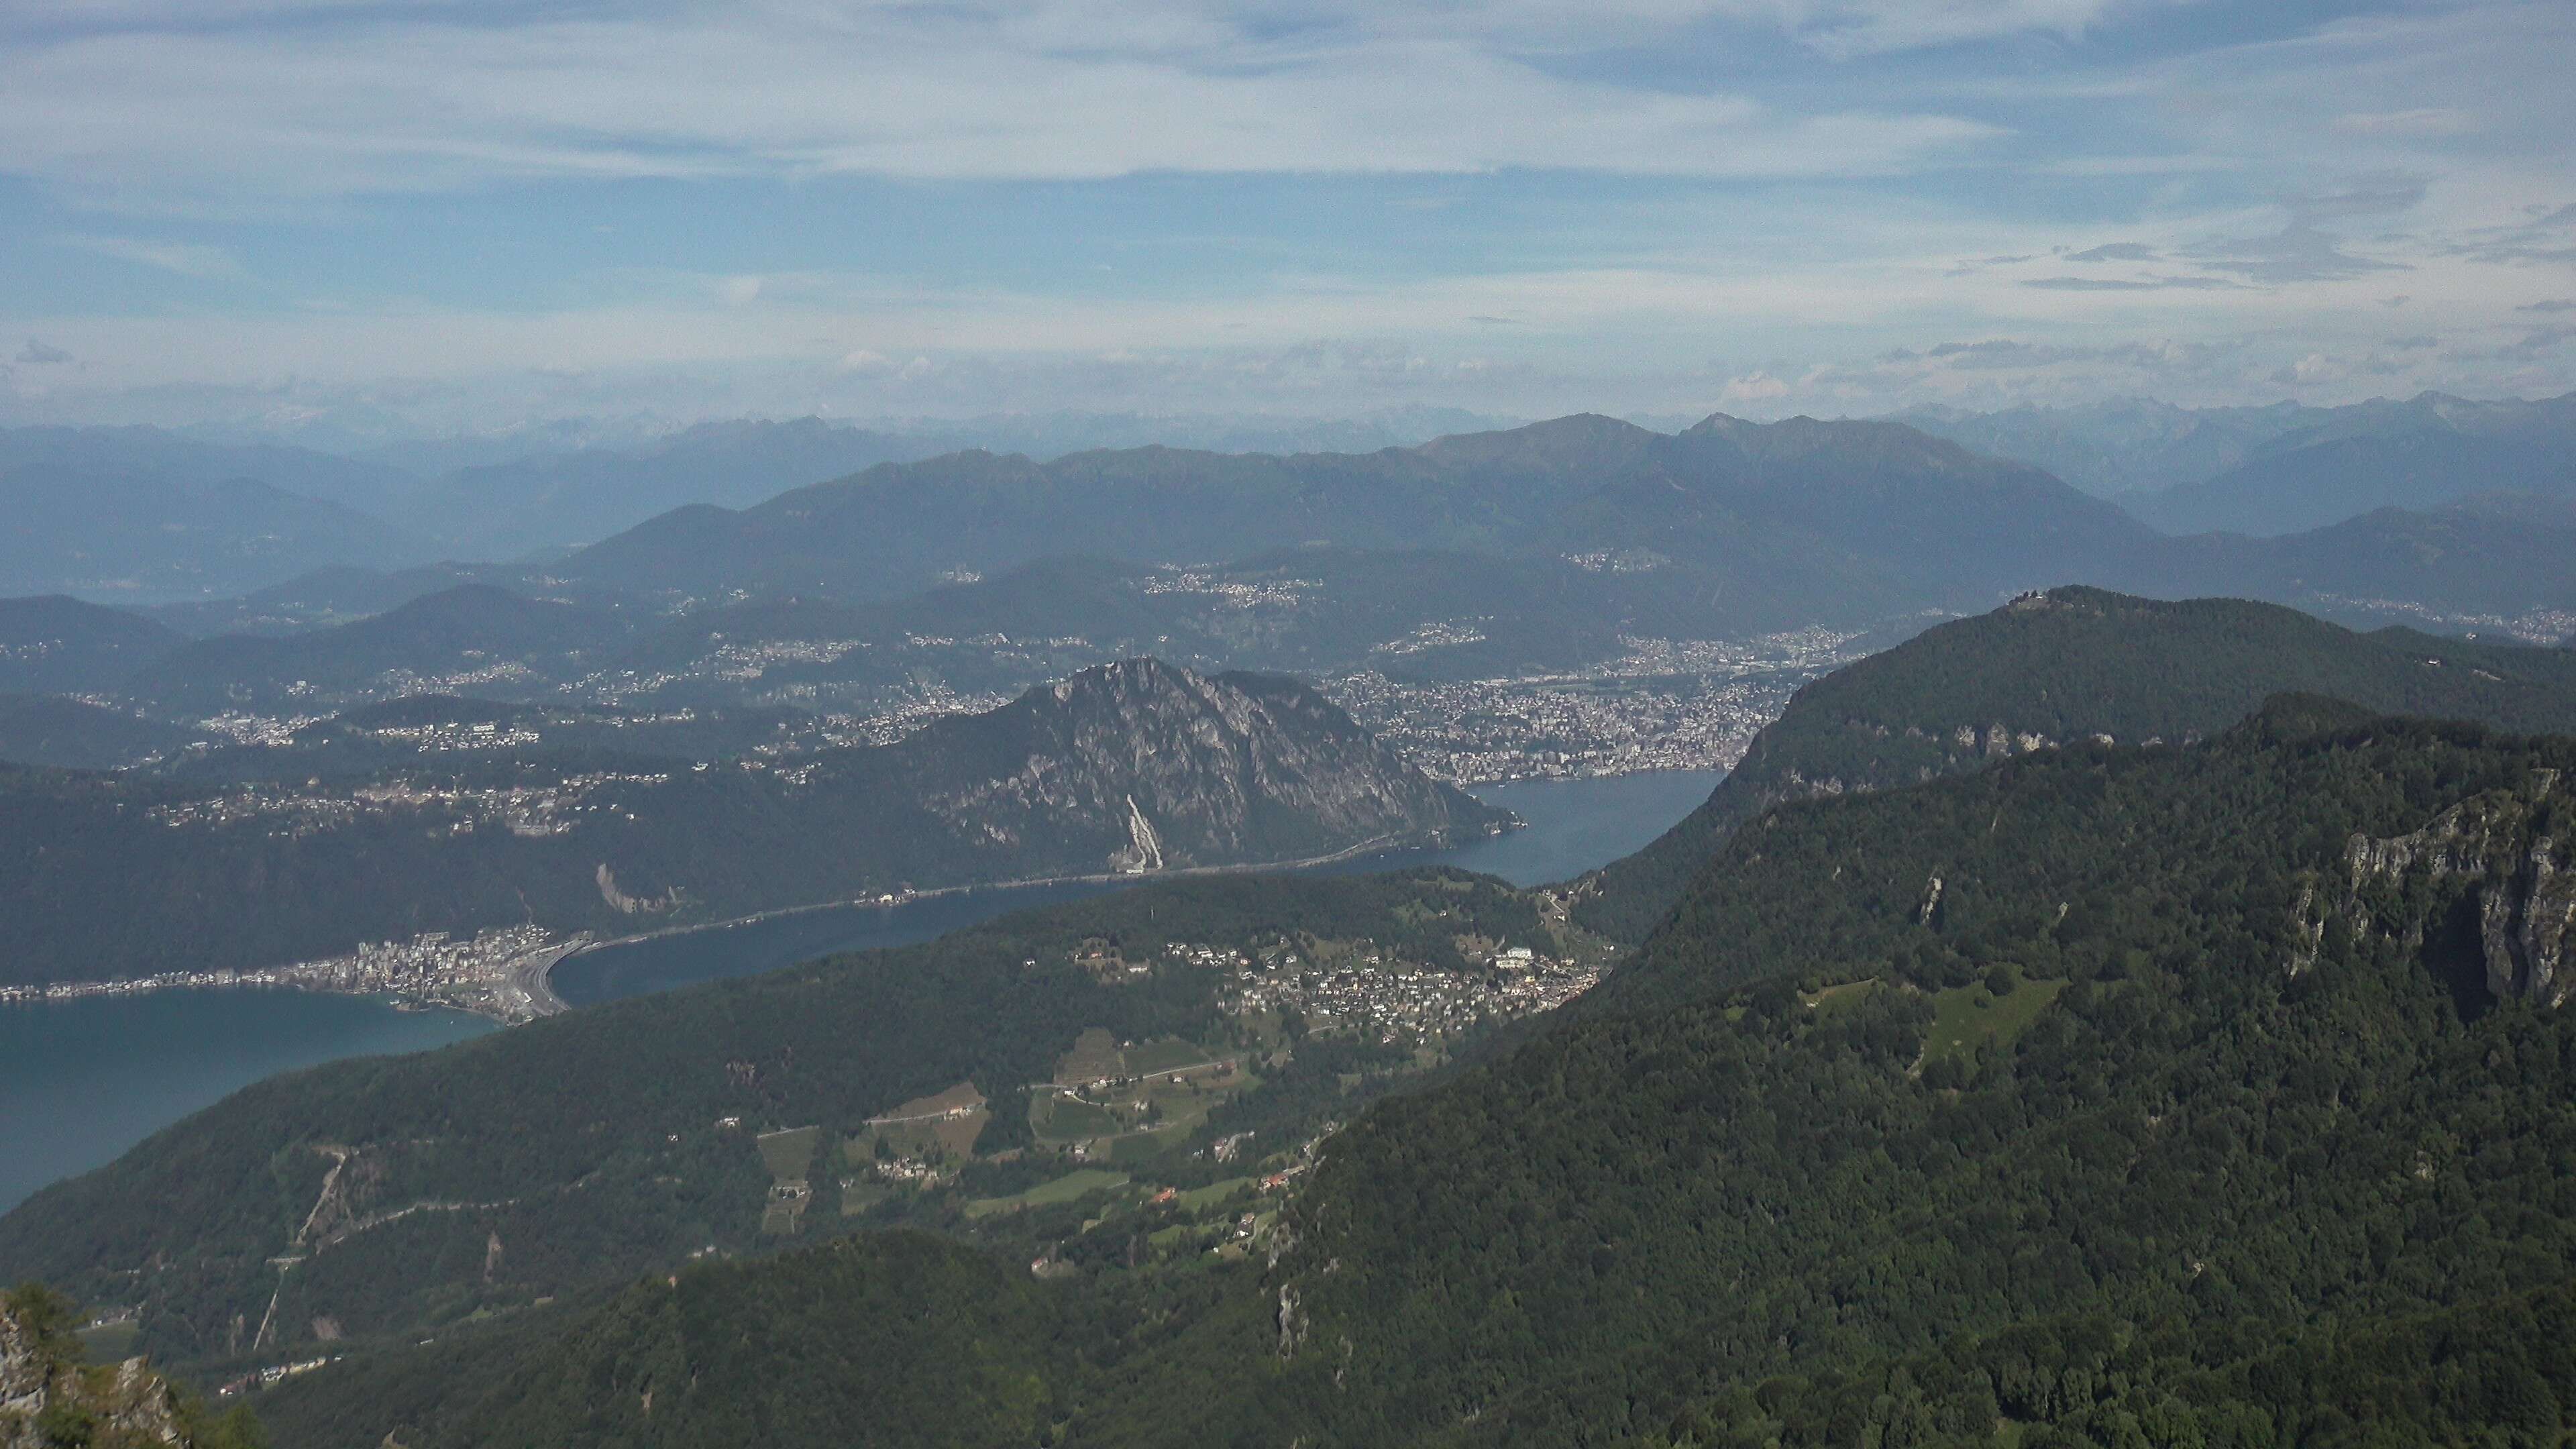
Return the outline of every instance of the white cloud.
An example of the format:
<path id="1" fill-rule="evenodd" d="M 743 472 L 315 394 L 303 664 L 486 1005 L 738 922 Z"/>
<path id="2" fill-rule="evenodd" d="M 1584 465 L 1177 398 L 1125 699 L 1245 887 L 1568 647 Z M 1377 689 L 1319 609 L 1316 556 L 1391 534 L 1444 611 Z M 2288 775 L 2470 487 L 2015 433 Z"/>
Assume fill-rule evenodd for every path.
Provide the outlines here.
<path id="1" fill-rule="evenodd" d="M 2466 111 L 2449 107 L 2424 107 L 2403 110 L 2344 114 L 2334 120 L 2335 129 L 2349 134 L 2367 136 L 2454 136 L 2466 134 L 2478 128 L 2475 118 Z"/>
<path id="2" fill-rule="evenodd" d="M 1521 166 L 1691 176 L 1850 176 L 1898 172 L 1999 134 L 1991 124 L 1946 114 L 1862 105 L 1780 112 L 1734 94 L 1681 91 L 1558 76 L 1503 43 L 1535 24 L 1527 7 L 1405 7 L 1274 37 L 1221 5 L 1043 3 L 993 15 L 950 7 L 867 5 L 824 11 L 782 4 L 535 10 L 518 24 L 405 7 L 305 26 L 286 18 L 228 26 L 141 5 L 108 6 L 99 25 L 23 35 L 0 47 L 0 154 L 7 169 L 72 188 L 293 196 L 447 188 L 516 177 L 868 174 L 900 177 L 1089 178 L 1157 171 L 1469 173 Z M 2095 0 L 2027 0 L 2013 4 L 1944 4 L 1919 25 L 1905 5 L 1789 5 L 1783 24 L 1877 49 L 1927 25 L 1941 33 L 2080 24 L 2101 10 Z M 1682 20 L 1699 8 L 1630 3 L 1630 23 Z"/>
<path id="3" fill-rule="evenodd" d="M 144 266 L 196 278 L 213 279 L 236 277 L 243 271 L 237 258 L 226 248 L 205 244 L 150 240 L 119 236 L 73 235 L 58 238 L 62 244 Z"/>

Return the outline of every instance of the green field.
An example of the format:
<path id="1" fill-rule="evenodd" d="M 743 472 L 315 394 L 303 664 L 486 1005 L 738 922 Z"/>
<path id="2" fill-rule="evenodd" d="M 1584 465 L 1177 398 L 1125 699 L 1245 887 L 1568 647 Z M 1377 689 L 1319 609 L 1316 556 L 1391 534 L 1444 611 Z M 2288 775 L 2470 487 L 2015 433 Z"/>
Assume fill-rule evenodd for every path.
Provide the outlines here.
<path id="1" fill-rule="evenodd" d="M 1073 1047 L 1057 1064 L 1054 1079 L 1059 1084 L 1073 1085 L 1128 1075 L 1124 1057 L 1111 1033 L 1101 1028 L 1089 1028 L 1080 1034 Z"/>
<path id="2" fill-rule="evenodd" d="M 1201 1212 L 1215 1207 L 1237 1192 L 1251 1185 L 1255 1179 L 1247 1176 L 1222 1180 L 1204 1187 L 1181 1193 L 1176 1200 L 1179 1206 L 1188 1211 Z"/>
<path id="3" fill-rule="evenodd" d="M 1130 1180 L 1126 1174 L 1100 1169 L 1079 1169 L 1010 1197 L 975 1200 L 965 1205 L 968 1216 L 977 1217 L 1029 1207 L 1074 1201 L 1093 1193 L 1123 1186 Z"/>
<path id="4" fill-rule="evenodd" d="M 1071 1140 L 1115 1134 L 1125 1129 L 1123 1123 L 1106 1108 L 1070 1097 L 1057 1096 L 1038 1099 L 1033 1105 L 1033 1128 L 1042 1140 Z"/>
<path id="5" fill-rule="evenodd" d="M 1879 983 L 1875 978 L 1826 986 L 1811 995 L 1802 995 L 1802 1000 L 1821 1014 L 1827 1014 L 1850 1007 L 1864 999 Z"/>
<path id="6" fill-rule="evenodd" d="M 775 1181 L 783 1182 L 803 1179 L 808 1176 L 820 1131 L 819 1127 L 808 1126 L 759 1135 L 757 1145 L 763 1162 Z"/>
<path id="7" fill-rule="evenodd" d="M 1981 984 L 1941 991 L 1935 995 L 1936 1015 L 1927 1037 L 1924 1059 L 1926 1063 L 1947 1058 L 1971 1058 L 1990 1047 L 2006 1046 L 2017 1037 L 2066 986 L 2065 980 L 2025 981 L 2004 997 L 1992 997 Z"/>
<path id="8" fill-rule="evenodd" d="M 1166 1072 L 1207 1062 L 1215 1058 L 1213 1053 L 1195 1043 L 1176 1038 L 1167 1038 L 1141 1044 L 1124 1054 L 1127 1067 L 1132 1074 L 1143 1075 Z"/>
<path id="9" fill-rule="evenodd" d="M 1177 1124 L 1118 1137 L 1109 1144 L 1109 1156 L 1113 1162 L 1136 1163 L 1152 1158 L 1177 1145 L 1188 1136 L 1190 1124 Z"/>

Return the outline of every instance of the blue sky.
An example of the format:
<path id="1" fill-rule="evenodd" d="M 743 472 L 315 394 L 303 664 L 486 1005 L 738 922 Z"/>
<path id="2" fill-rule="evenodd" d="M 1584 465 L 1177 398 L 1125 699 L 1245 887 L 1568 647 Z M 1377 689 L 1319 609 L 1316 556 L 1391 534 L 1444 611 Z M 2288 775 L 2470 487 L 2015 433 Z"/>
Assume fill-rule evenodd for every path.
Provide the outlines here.
<path id="1" fill-rule="evenodd" d="M 581 415 L 670 424 L 745 413 L 875 418 L 1057 410 L 1351 414 L 1421 403 L 1505 413 L 1868 413 L 1933 402 L 1978 408 L 2144 394 L 2194 404 L 2451 391 L 2535 395 L 2576 388 L 2576 15 L 2564 3 L 2338 5 L 2121 0 L 1102 1 L 1009 5 L 653 0 L 34 0 L 0 12 L 0 421 L 133 421 L 443 433 Z"/>

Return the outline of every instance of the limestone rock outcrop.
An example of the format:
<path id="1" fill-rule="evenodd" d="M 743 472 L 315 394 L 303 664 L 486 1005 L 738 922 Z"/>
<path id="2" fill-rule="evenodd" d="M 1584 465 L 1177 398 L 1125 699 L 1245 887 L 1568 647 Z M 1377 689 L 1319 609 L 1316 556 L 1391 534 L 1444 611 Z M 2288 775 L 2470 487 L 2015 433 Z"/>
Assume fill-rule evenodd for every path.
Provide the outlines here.
<path id="1" fill-rule="evenodd" d="M 2368 920 L 2358 895 L 2374 889 L 2404 893 L 2411 881 L 2435 888 L 2465 886 L 2474 893 L 2488 991 L 2499 999 L 2523 999 L 2555 1008 L 2576 994 L 2576 963 L 2569 960 L 2571 928 L 2576 928 L 2576 873 L 2569 870 L 2576 843 L 2566 837 L 2571 801 L 2560 794 L 2554 771 L 2539 771 L 2525 789 L 2484 793 L 2452 807 L 2419 830 L 2391 838 L 2354 836 L 2345 852 L 2355 893 L 2356 925 Z M 2406 928 L 2419 945 L 2425 922 L 2417 918 Z"/>
<path id="2" fill-rule="evenodd" d="M 67 1429 L 86 1436 L 78 1440 L 99 1449 L 190 1449 L 192 1441 L 183 1425 L 176 1393 L 138 1357 L 110 1366 L 83 1366 L 62 1332 L 51 1332 L 11 1294 L 0 1294 L 0 1449 L 45 1449 L 62 1442 Z"/>

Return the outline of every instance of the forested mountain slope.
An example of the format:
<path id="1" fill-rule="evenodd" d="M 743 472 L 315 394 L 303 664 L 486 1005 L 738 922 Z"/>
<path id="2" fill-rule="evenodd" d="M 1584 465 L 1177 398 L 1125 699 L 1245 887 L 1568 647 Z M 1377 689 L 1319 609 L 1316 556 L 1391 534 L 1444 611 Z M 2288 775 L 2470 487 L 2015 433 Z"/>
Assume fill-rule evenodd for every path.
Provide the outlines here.
<path id="1" fill-rule="evenodd" d="M 1588 926 L 1624 940 L 1643 939 L 1729 832 L 1781 799 L 1882 788 L 1975 768 L 2044 745 L 2108 736 L 2117 742 L 2186 741 L 2224 729 L 2277 691 L 2333 695 L 2376 711 L 2475 720 L 2518 731 L 2576 731 L 2576 653 L 2433 637 L 2402 628 L 2362 634 L 2274 605 L 2228 598 L 2165 602 L 2082 587 L 2060 587 L 1972 618 L 1946 623 L 1801 689 L 1707 802 L 1646 849 L 1603 870 L 1577 913 Z"/>
<path id="2" fill-rule="evenodd" d="M 2552 1005 L 2566 989 L 2564 846 L 2576 743 L 2367 715 L 2332 701 L 2289 697 L 2199 747 L 2071 744 L 1926 785 L 1782 806 L 1733 838 L 1629 977 L 1647 985 L 1427 1090 L 1379 1103 L 1327 1140 L 1261 1253 L 1222 1270 L 1130 1265 L 1131 1218 L 1101 1222 L 1105 1244 L 979 1341 L 1017 1369 L 1055 1444 L 2204 1445 L 2558 1442 L 2576 1421 L 2576 1380 L 2561 1349 L 2576 1281 L 2576 1020 Z M 767 1266 L 711 1266 L 572 1317 L 499 1393 L 473 1378 L 418 1437 L 436 1443 L 585 1423 L 629 1423 L 643 1393 L 681 1392 L 795 1446 L 887 1433 L 950 1445 L 1020 1442 L 979 1422 L 810 1415 L 799 1376 L 845 1393 L 836 1331 L 801 1279 L 850 1271 L 828 1254 Z M 907 1240 L 848 1254 L 881 1284 L 944 1268 L 931 1245 Z M 1013 1346 L 1061 1332 L 1075 1359 L 1036 1362 Z M 962 1308 L 925 1304 L 942 1342 Z M 695 1303 L 713 1320 L 660 1327 Z"/>
<path id="3" fill-rule="evenodd" d="M 55 594 L 0 599 L 0 691 L 15 693 L 67 693 L 105 689 L 182 643 L 179 634 L 141 616 Z"/>
<path id="4" fill-rule="evenodd" d="M 2100 1315 L 2185 1369 L 2269 1353 L 2287 1328 L 2370 1322 L 2567 1281 L 2576 1265 L 2566 1186 L 2576 1165 L 2575 1028 L 2506 933 L 2483 943 L 2478 921 L 2533 922 L 2553 983 L 2563 903 L 2547 882 L 2576 748 L 2287 701 L 2201 749 L 2069 745 L 1952 782 L 1783 808 L 1734 838 L 1604 1008 L 1447 1088 L 1376 1110 L 1334 1141 L 1276 1288 L 1296 1301 L 1318 1430 L 1340 1442 L 1646 1436 L 1680 1398 L 1910 1352 L 2059 1315 Z"/>
<path id="5" fill-rule="evenodd" d="M 384 693 L 416 692 L 425 685 L 527 692 L 601 666 L 627 635 L 624 621 L 603 612 L 528 597 L 490 584 L 467 584 L 431 593 L 350 623 L 280 637 L 234 634 L 194 640 L 167 652 L 121 683 L 119 693 L 175 717 L 233 709 L 311 715 Z"/>

